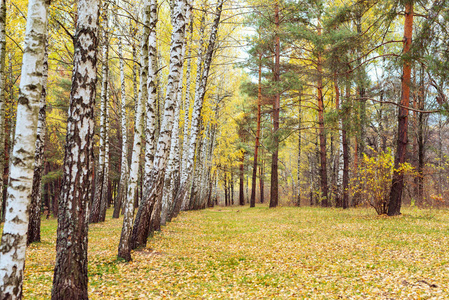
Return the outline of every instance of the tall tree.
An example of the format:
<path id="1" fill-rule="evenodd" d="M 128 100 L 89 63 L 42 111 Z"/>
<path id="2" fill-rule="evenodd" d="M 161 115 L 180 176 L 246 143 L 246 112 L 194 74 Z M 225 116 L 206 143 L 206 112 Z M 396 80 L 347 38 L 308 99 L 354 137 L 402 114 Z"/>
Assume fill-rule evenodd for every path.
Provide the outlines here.
<path id="1" fill-rule="evenodd" d="M 46 41 L 46 45 L 43 64 L 44 66 L 42 75 L 43 77 L 42 83 L 41 104 L 39 112 L 36 144 L 35 157 L 33 181 L 33 185 L 31 199 L 29 223 L 28 229 L 27 244 L 35 242 L 40 242 L 41 209 L 42 195 L 42 190 L 41 185 L 44 166 L 44 151 L 46 135 L 46 99 L 47 91 L 48 69 L 48 41 Z"/>
<path id="2" fill-rule="evenodd" d="M 173 127 L 174 118 L 175 110 L 175 100 L 177 96 L 177 87 L 179 83 L 180 73 L 182 72 L 183 60 L 182 54 L 185 41 L 185 37 L 186 13 L 188 5 L 185 0 L 178 0 L 175 4 L 173 15 L 173 26 L 170 50 L 170 63 L 163 119 L 161 126 L 154 163 L 148 177 L 144 179 L 145 183 L 145 190 L 143 194 L 142 202 L 137 213 L 133 228 L 132 237 L 132 248 L 142 247 L 146 245 L 149 231 L 151 214 L 158 197 L 162 194 L 165 175 L 165 170 L 171 144 L 171 134 Z"/>
<path id="3" fill-rule="evenodd" d="M 40 0 L 30 0 L 28 4 L 28 15 L 26 27 L 19 96 L 17 107 L 17 121 L 21 125 L 16 127 L 10 170 L 10 184 L 8 188 L 8 196 L 6 200 L 5 220 L 0 247 L 0 299 L 22 299 L 22 282 L 24 274 L 25 257 L 29 216 L 28 208 L 30 207 L 33 179 L 36 136 L 39 111 L 41 104 L 43 74 L 44 70 L 45 43 L 47 31 L 47 20 L 48 2 Z"/>
<path id="4" fill-rule="evenodd" d="M 107 94 L 108 96 L 108 76 L 109 72 L 108 67 L 108 48 L 109 48 L 107 36 L 107 22 L 108 2 L 104 2 L 102 12 L 102 79 L 100 101 L 101 105 L 100 112 L 100 128 L 99 151 L 99 159 L 95 184 L 95 192 L 89 219 L 90 223 L 97 223 L 101 221 L 101 203 L 103 198 L 105 170 L 106 162 L 105 162 L 107 154 L 105 150 L 106 144 L 106 118 L 106 111 L 108 103 Z"/>
<path id="5" fill-rule="evenodd" d="M 279 85 L 280 81 L 280 45 L 279 28 L 280 24 L 279 7 L 279 2 L 276 0 L 274 10 L 275 15 L 274 19 L 275 29 L 275 43 L 274 68 L 273 72 L 276 91 L 274 97 L 272 119 L 273 117 L 273 151 L 272 155 L 271 176 L 270 196 L 270 200 L 269 207 L 275 207 L 278 205 L 279 197 L 278 167 L 279 143 L 279 126 L 280 122 L 279 118 L 280 110 L 280 89 Z"/>
<path id="6" fill-rule="evenodd" d="M 140 160 L 142 136 L 144 120 L 144 103 L 148 96 L 147 91 L 148 65 L 149 61 L 148 54 L 148 41 L 150 33 L 150 29 L 151 15 L 153 10 L 157 10 L 157 4 L 156 0 L 145 0 L 143 10 L 144 14 L 143 24 L 144 26 L 140 44 L 141 50 L 140 86 L 138 95 L 135 125 L 133 148 L 129 180 L 126 201 L 124 204 L 124 216 L 123 223 L 118 251 L 118 257 L 130 261 L 131 257 L 130 241 L 133 219 L 134 219 L 135 199 L 137 191 L 137 186 Z"/>
<path id="7" fill-rule="evenodd" d="M 52 293 L 52 300 L 65 299 L 88 299 L 87 253 L 88 231 L 88 205 L 92 190 L 93 141 L 94 129 L 94 107 L 96 94 L 97 72 L 97 53 L 98 39 L 97 35 L 99 15 L 99 0 L 81 0 L 78 2 L 76 31 L 74 37 L 74 50 L 72 80 L 64 162 L 64 171 L 62 189 L 59 204 L 56 256 Z"/>
<path id="8" fill-rule="evenodd" d="M 189 138 L 188 151 L 185 159 L 186 163 L 182 173 L 180 185 L 175 201 L 181 203 L 181 209 L 184 210 L 188 208 L 188 191 L 190 179 L 190 174 L 193 170 L 195 153 L 198 135 L 200 131 L 201 115 L 207 83 L 210 67 L 215 49 L 215 45 L 217 38 L 219 25 L 223 6 L 224 0 L 219 0 L 215 14 L 215 18 L 213 22 L 208 46 L 205 55 L 203 68 L 201 78 L 201 83 L 200 87 L 195 95 L 192 117 L 190 134 Z"/>
<path id="9" fill-rule="evenodd" d="M 119 183 L 118 192 L 114 206 L 113 218 L 119 218 L 120 211 L 124 198 L 126 194 L 126 190 L 128 178 L 129 167 L 128 160 L 128 132 L 127 127 L 126 104 L 126 96 L 125 73 L 125 66 L 123 54 L 123 49 L 122 40 L 123 39 L 119 38 L 118 43 L 120 75 L 121 88 L 120 101 L 121 134 L 122 136 L 122 146 L 120 174 L 120 179 Z"/>
<path id="10" fill-rule="evenodd" d="M 403 54 L 403 69 L 401 81 L 401 89 L 402 91 L 398 117 L 397 147 L 395 157 L 395 166 L 392 181 L 388 210 L 387 214 L 390 216 L 399 215 L 401 207 L 402 195 L 404 183 L 404 174 L 399 170 L 401 166 L 405 161 L 408 141 L 408 109 L 410 97 L 411 73 L 411 62 L 410 51 L 412 43 L 413 29 L 413 19 L 414 15 L 413 6 L 413 0 L 407 0 L 405 4 L 404 31 Z"/>

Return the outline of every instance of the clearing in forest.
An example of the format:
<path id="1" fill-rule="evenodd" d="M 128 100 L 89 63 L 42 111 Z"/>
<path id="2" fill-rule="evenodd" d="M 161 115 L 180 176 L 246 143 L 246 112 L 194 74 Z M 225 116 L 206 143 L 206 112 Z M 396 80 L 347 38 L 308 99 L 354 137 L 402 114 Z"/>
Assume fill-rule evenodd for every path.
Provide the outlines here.
<path id="1" fill-rule="evenodd" d="M 273 209 L 259 206 L 252 210 L 247 207 L 217 208 L 183 213 L 150 240 L 146 250 L 133 252 L 134 260 L 130 263 L 118 262 L 116 258 L 122 220 L 112 220 L 109 213 L 106 223 L 91 225 L 89 233 L 89 295 L 91 299 L 155 299 L 160 298 L 191 299 L 338 299 L 420 299 L 424 298 L 449 299 L 449 265 L 449 212 L 445 210 L 428 210 L 406 209 L 403 216 L 391 218 L 377 217 L 372 209 L 351 209 L 291 208 L 285 207 Z M 55 256 L 56 220 L 42 220 L 42 243 L 32 245 L 28 248 L 24 284 L 24 299 L 49 299 Z"/>

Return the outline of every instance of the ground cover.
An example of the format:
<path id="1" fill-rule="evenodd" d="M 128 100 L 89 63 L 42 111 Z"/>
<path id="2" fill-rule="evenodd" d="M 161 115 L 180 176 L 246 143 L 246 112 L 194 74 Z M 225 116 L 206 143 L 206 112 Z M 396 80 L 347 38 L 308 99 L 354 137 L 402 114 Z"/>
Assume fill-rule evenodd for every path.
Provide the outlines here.
<path id="1" fill-rule="evenodd" d="M 90 225 L 89 238 L 89 293 L 91 299 L 156 299 L 160 298 L 191 299 L 432 299 L 449 299 L 449 210 L 431 210 L 405 209 L 403 216 L 391 218 L 376 216 L 374 210 L 361 208 L 345 210 L 337 209 L 282 207 L 274 209 L 258 206 L 254 210 L 247 207 L 217 208 L 183 213 L 150 240 L 147 248 L 133 253 L 134 260 L 130 263 L 117 261 L 116 256 L 122 219 L 112 220 L 109 213 L 106 223 Z M 28 250 L 24 283 L 24 299 L 49 299 L 55 256 L 56 220 L 42 220 L 42 243 L 31 245 Z"/>

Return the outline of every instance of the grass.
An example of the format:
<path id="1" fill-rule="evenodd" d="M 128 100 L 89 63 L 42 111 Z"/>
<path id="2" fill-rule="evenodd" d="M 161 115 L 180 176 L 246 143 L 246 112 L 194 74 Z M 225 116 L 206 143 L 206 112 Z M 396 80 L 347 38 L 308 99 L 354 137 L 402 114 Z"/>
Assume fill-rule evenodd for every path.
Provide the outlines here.
<path id="1" fill-rule="evenodd" d="M 407 299 L 449 299 L 449 212 L 445 210 L 427 210 L 405 209 L 403 216 L 391 218 L 376 216 L 373 209 L 352 209 L 344 211 L 339 209 L 303 208 L 284 207 L 273 209 L 259 206 L 253 209 L 246 207 L 218 208 L 183 213 L 150 240 L 146 250 L 133 252 L 133 260 L 130 264 L 116 260 L 116 254 L 122 220 L 111 220 L 109 215 L 105 223 L 90 226 L 89 239 L 89 294 L 91 299 L 152 299 L 165 298 L 188 299 Z M 28 250 L 24 283 L 24 299 L 49 299 L 55 255 L 56 220 L 42 220 L 43 243 L 31 245 Z"/>

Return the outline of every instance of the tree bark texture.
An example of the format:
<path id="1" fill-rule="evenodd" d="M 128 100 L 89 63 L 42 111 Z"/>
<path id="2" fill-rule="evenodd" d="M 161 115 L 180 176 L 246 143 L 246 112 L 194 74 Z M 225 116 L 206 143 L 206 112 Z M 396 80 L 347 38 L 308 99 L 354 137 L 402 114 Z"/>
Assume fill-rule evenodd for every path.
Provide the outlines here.
<path id="1" fill-rule="evenodd" d="M 35 242 L 40 242 L 41 209 L 42 195 L 42 190 L 41 185 L 44 166 L 44 153 L 46 134 L 46 94 L 48 75 L 48 44 L 46 40 L 46 45 L 44 57 L 44 66 L 42 76 L 42 82 L 41 105 L 39 112 L 38 121 L 35 157 L 32 194 L 31 197 L 30 213 L 28 229 L 27 244 Z"/>
<path id="2" fill-rule="evenodd" d="M 279 140 L 278 129 L 279 131 L 280 97 L 280 93 L 277 89 L 274 99 L 272 116 L 273 120 L 273 151 L 272 155 L 271 176 L 270 199 L 269 208 L 277 207 L 279 199 L 278 172 L 278 162 Z M 279 89 L 280 79 L 280 49 L 279 26 L 280 22 L 279 13 L 279 4 L 276 0 L 275 7 L 275 24 L 276 28 L 275 41 L 275 52 L 274 75 L 274 81 L 276 85 L 276 88 Z"/>
<path id="3" fill-rule="evenodd" d="M 12 149 L 10 169 L 10 180 L 6 200 L 5 219 L 0 248 L 0 299 L 22 299 L 22 283 L 24 270 L 29 214 L 28 210 L 31 202 L 35 156 L 35 145 L 39 111 L 41 106 L 42 86 L 44 69 L 45 43 L 47 31 L 47 20 L 48 2 L 39 0 L 31 0 L 28 4 L 28 14 L 26 26 L 20 86 L 17 108 L 17 121 L 20 125 L 15 130 L 14 144 Z M 0 15 L 4 17 L 3 10 Z"/>
<path id="4" fill-rule="evenodd" d="M 185 42 L 186 4 L 185 0 L 178 0 L 175 6 L 175 10 L 173 14 L 173 27 L 170 51 L 170 63 L 163 119 L 161 126 L 154 163 L 150 174 L 144 179 L 145 187 L 143 194 L 142 202 L 137 213 L 132 232 L 132 249 L 139 247 L 145 247 L 150 229 L 150 219 L 153 208 L 158 196 L 162 195 L 165 173 L 169 151 L 171 144 L 171 135 L 174 121 L 176 92 L 183 64 L 182 50 Z"/>
<path id="5" fill-rule="evenodd" d="M 106 121 L 106 108 L 107 104 L 108 76 L 108 57 L 107 26 L 107 2 L 105 2 L 103 7 L 102 22 L 102 77 L 100 101 L 100 124 L 99 147 L 99 153 L 98 155 L 99 159 L 98 166 L 95 178 L 95 191 L 90 212 L 89 223 L 97 223 L 101 221 L 101 204 L 103 197 L 103 189 L 105 165 L 105 159 Z"/>
<path id="6" fill-rule="evenodd" d="M 410 58 L 406 56 L 409 54 L 412 42 L 413 26 L 413 1 L 407 1 L 405 4 L 404 44 L 403 51 L 404 60 L 403 69 L 403 73 L 401 83 L 402 92 L 398 117 L 398 123 L 397 146 L 395 157 L 395 170 L 393 174 L 388 210 L 387 214 L 390 216 L 399 215 L 401 207 L 402 194 L 404 183 L 404 177 L 403 173 L 396 170 L 405 162 L 408 139 L 407 133 L 408 131 L 408 119 L 411 77 L 411 63 Z"/>
<path id="7" fill-rule="evenodd" d="M 180 187 L 177 194 L 175 201 L 180 201 L 181 205 L 181 210 L 185 210 L 188 209 L 189 201 L 188 193 L 189 185 L 189 181 L 193 168 L 197 139 L 200 129 L 201 115 L 210 67 L 212 60 L 215 47 L 223 4 L 224 0 L 220 0 L 217 5 L 214 21 L 212 25 L 210 38 L 208 47 L 205 54 L 203 70 L 202 69 L 201 83 L 198 91 L 195 95 L 189 140 L 188 151 L 186 157 L 186 164 L 184 169 L 182 172 Z"/>
<path id="8" fill-rule="evenodd" d="M 153 8 L 153 3 L 157 0 L 145 0 L 143 10 L 144 8 L 144 20 L 143 18 L 144 29 L 141 38 L 141 57 L 140 80 L 140 85 L 137 103 L 133 148 L 127 194 L 124 206 L 124 218 L 118 250 L 118 257 L 130 262 L 131 258 L 131 254 L 130 241 L 132 229 L 132 224 L 134 216 L 135 202 L 137 187 L 141 149 L 143 127 L 144 121 L 144 111 L 145 101 L 148 97 L 147 92 L 148 66 L 149 61 L 148 54 L 148 41 L 150 33 L 151 12 Z"/>
<path id="9" fill-rule="evenodd" d="M 78 16 L 74 41 L 74 62 L 68 119 L 64 164 L 63 168 L 64 172 L 62 187 L 59 203 L 56 256 L 52 293 L 52 300 L 75 299 L 88 299 L 87 253 L 88 241 L 88 206 L 92 191 L 93 161 L 94 111 L 95 102 L 97 77 L 97 51 L 98 41 L 97 32 L 99 16 L 99 0 L 79 0 L 78 5 Z"/>

